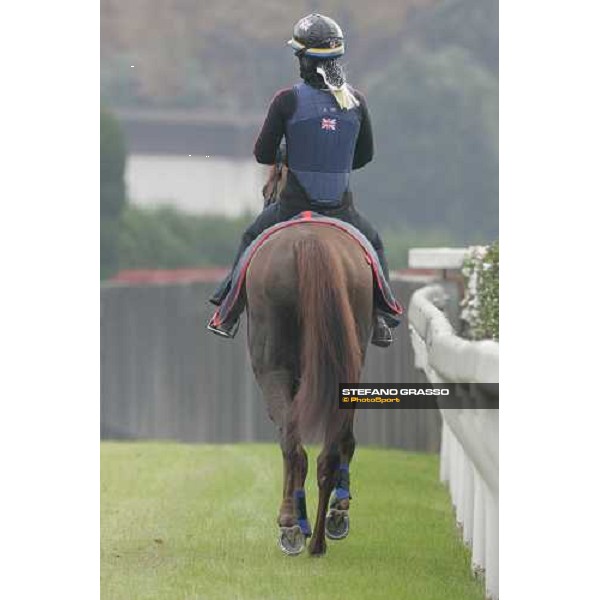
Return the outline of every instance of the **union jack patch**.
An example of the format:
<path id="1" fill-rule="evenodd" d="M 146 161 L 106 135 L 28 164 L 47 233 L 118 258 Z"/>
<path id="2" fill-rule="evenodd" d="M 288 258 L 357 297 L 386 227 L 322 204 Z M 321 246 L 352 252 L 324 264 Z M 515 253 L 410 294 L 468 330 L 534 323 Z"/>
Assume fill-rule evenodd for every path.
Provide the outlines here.
<path id="1" fill-rule="evenodd" d="M 335 118 L 322 118 L 321 125 L 321 129 L 325 130 L 334 131 L 336 130 L 336 122 L 337 122 Z"/>

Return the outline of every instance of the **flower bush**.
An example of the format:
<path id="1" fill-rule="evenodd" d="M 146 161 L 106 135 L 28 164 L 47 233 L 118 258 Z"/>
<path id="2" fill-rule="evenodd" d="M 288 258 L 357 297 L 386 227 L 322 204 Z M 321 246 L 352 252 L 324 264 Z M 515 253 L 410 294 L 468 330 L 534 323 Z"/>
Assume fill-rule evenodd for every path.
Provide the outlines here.
<path id="1" fill-rule="evenodd" d="M 463 265 L 463 274 L 465 278 L 465 294 L 462 302 L 461 318 L 465 324 L 465 336 L 473 340 L 490 339 L 499 341 L 499 245 L 497 241 L 488 246 L 479 246 L 471 247 Z"/>

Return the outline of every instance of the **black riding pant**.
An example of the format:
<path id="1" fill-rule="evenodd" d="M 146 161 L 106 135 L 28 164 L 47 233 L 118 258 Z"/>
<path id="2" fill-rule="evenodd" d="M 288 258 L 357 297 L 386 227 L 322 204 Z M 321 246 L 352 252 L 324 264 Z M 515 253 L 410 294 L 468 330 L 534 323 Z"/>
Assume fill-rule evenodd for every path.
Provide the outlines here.
<path id="1" fill-rule="evenodd" d="M 235 266 L 248 246 L 266 229 L 276 224 L 287 220 L 303 211 L 309 210 L 329 217 L 336 218 L 349 223 L 358 229 L 369 241 L 376 252 L 382 267 L 385 278 L 389 281 L 389 272 L 382 241 L 378 233 L 365 217 L 354 208 L 351 191 L 345 193 L 341 206 L 333 208 L 326 208 L 313 205 L 304 198 L 286 195 L 284 191 L 279 201 L 267 207 L 245 231 L 233 265 Z M 229 281 L 234 268 L 218 288 L 211 300 L 215 303 L 220 303 L 228 291 L 231 281 Z"/>

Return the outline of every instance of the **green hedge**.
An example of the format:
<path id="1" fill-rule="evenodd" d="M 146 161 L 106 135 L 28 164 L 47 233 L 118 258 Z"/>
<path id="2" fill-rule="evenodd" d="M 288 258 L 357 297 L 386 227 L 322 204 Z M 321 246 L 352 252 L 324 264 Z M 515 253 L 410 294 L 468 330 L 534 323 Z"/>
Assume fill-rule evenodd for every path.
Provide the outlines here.
<path id="1" fill-rule="evenodd" d="M 252 219 L 250 214 L 234 218 L 219 216 L 203 216 L 184 213 L 171 207 L 143 208 L 128 205 L 123 214 L 119 248 L 121 269 L 146 268 L 168 268 L 227 266 L 232 260 L 239 245 L 242 233 Z"/>

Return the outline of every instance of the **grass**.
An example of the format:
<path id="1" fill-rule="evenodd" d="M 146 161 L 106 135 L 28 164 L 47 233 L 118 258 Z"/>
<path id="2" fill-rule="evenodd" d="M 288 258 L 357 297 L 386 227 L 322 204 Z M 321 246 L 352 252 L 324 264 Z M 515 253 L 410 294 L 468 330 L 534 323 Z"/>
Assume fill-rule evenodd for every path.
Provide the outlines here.
<path id="1" fill-rule="evenodd" d="M 101 450 L 101 587 L 104 600 L 318 600 L 362 599 L 459 600 L 483 600 L 483 586 L 470 575 L 468 554 L 457 535 L 447 490 L 438 482 L 438 456 L 359 447 L 352 465 L 352 485 L 351 532 L 347 540 L 329 543 L 326 557 L 310 558 L 306 552 L 298 557 L 285 557 L 277 547 L 275 518 L 279 506 L 282 468 L 279 450 L 275 445 L 187 445 L 167 443 L 103 443 Z M 309 448 L 310 464 L 307 486 L 309 513 L 314 523 L 316 500 L 314 473 L 317 448 Z"/>

